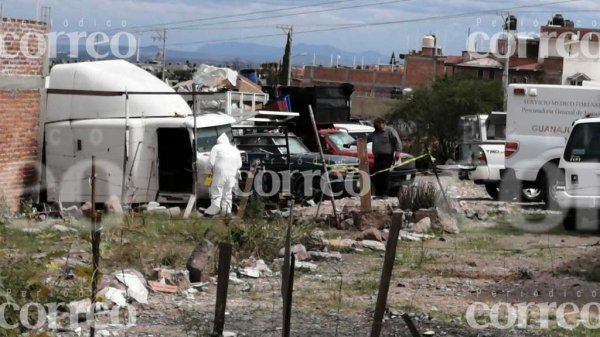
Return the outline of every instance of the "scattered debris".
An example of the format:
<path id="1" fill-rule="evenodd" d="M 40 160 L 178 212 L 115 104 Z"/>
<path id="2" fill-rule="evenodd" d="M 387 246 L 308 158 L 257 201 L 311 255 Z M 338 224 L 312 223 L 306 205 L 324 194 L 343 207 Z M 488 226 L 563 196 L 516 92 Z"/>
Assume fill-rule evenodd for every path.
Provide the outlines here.
<path id="1" fill-rule="evenodd" d="M 308 254 L 309 254 L 312 261 L 342 261 L 342 256 L 340 252 L 323 252 L 309 251 Z"/>
<path id="2" fill-rule="evenodd" d="M 305 261 L 309 259 L 309 256 L 306 249 L 304 245 L 300 244 L 297 244 L 290 247 L 290 252 L 295 255 L 297 261 Z M 285 248 L 281 248 L 279 252 L 279 257 L 284 257 L 285 253 Z"/>
<path id="3" fill-rule="evenodd" d="M 170 285 L 163 283 L 155 281 L 148 281 L 148 284 L 152 290 L 156 292 L 169 293 L 177 293 L 178 291 L 178 287 L 176 286 Z"/>
<path id="4" fill-rule="evenodd" d="M 440 221 L 434 225 L 440 229 L 447 233 L 452 234 L 459 234 L 460 230 L 459 231 L 457 220 L 451 215 L 447 213 L 442 211 L 438 211 L 438 221 Z"/>
<path id="5" fill-rule="evenodd" d="M 127 303 L 125 296 L 125 291 L 116 288 L 110 287 L 108 287 L 103 289 L 98 292 L 96 298 L 99 299 L 104 298 L 119 306 L 125 306 Z"/>
<path id="6" fill-rule="evenodd" d="M 110 214 L 123 214 L 123 209 L 119 198 L 115 195 L 112 195 L 105 201 L 104 206 L 104 211 Z"/>
<path id="7" fill-rule="evenodd" d="M 78 230 L 74 228 L 70 228 L 66 226 L 58 224 L 56 224 L 51 227 L 51 229 L 54 231 L 62 233 L 69 233 L 78 232 Z"/>
<path id="8" fill-rule="evenodd" d="M 382 242 L 385 241 L 382 232 L 375 228 L 370 228 L 365 230 L 358 235 L 356 239 L 358 241 L 366 240 L 370 240 Z"/>
<path id="9" fill-rule="evenodd" d="M 240 271 L 237 272 L 242 276 L 250 278 L 260 278 L 261 274 L 260 271 L 254 268 L 247 268 L 249 267 L 238 270 Z"/>
<path id="10" fill-rule="evenodd" d="M 426 233 L 431 230 L 431 227 L 432 223 L 431 218 L 427 217 L 424 217 L 411 227 L 412 232 L 421 234 Z"/>
<path id="11" fill-rule="evenodd" d="M 324 240 L 324 242 L 328 249 L 336 251 L 345 250 L 350 250 L 356 247 L 357 247 L 357 241 L 350 239 L 343 239 L 341 240 Z"/>
<path id="12" fill-rule="evenodd" d="M 117 271 L 113 273 L 114 277 L 126 286 L 126 296 L 132 298 L 141 304 L 148 304 L 148 291 L 145 285 L 146 282 L 143 276 L 139 272 L 129 269 L 121 271 Z"/>
<path id="13" fill-rule="evenodd" d="M 295 269 L 298 270 L 313 272 L 317 270 L 316 269 L 319 267 L 317 265 L 309 262 L 308 262 L 299 261 L 295 262 Z"/>
<path id="14" fill-rule="evenodd" d="M 351 217 L 340 222 L 338 229 L 345 230 L 349 230 L 353 228 L 354 228 L 354 221 Z"/>
<path id="15" fill-rule="evenodd" d="M 435 238 L 435 236 L 426 234 L 412 233 L 402 230 L 400 230 L 400 234 L 399 237 L 401 240 L 410 241 L 423 241 L 430 240 Z"/>
<path id="16" fill-rule="evenodd" d="M 385 251 L 385 244 L 382 243 L 382 242 L 371 240 L 364 240 L 359 242 L 362 247 L 377 251 Z"/>

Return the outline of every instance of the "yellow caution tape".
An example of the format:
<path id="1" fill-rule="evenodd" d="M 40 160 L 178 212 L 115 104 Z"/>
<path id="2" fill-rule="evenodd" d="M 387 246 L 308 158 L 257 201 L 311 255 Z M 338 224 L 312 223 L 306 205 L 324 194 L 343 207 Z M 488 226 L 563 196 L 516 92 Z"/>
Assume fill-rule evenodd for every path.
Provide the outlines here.
<path id="1" fill-rule="evenodd" d="M 325 167 L 329 169 L 332 169 L 336 171 L 346 171 L 356 170 L 360 169 L 356 166 L 344 166 L 333 164 L 325 164 Z M 323 164 L 321 163 L 313 162 L 310 164 L 315 165 L 321 167 L 323 167 Z"/>
<path id="2" fill-rule="evenodd" d="M 411 163 L 415 162 L 418 160 L 425 158 L 429 156 L 433 163 L 434 161 L 435 163 L 435 158 L 428 153 L 426 153 L 419 156 L 415 157 L 396 165 L 394 165 L 389 168 L 378 171 L 370 175 L 373 176 L 383 172 L 390 171 L 398 167 L 404 166 Z"/>
<path id="3" fill-rule="evenodd" d="M 431 154 L 426 153 L 410 159 L 402 162 L 400 164 L 394 165 L 389 168 L 378 171 L 369 176 L 373 176 L 383 172 L 395 170 L 393 169 L 404 166 L 429 156 L 432 162 L 435 162 L 436 160 Z M 350 166 L 340 166 L 333 164 L 326 164 L 325 166 L 330 169 L 333 169 L 337 171 L 345 171 L 358 170 L 358 167 Z M 324 165 L 321 163 L 314 162 L 310 164 L 322 167 Z"/>

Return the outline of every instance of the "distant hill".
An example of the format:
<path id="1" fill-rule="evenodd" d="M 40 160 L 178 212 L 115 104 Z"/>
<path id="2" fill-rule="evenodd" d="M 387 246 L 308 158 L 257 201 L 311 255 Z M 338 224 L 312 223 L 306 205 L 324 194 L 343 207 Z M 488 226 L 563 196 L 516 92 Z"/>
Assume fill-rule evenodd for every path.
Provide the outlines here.
<path id="1" fill-rule="evenodd" d="M 252 43 L 238 42 L 224 42 L 204 45 L 194 51 L 183 51 L 175 49 L 167 49 L 167 62 L 184 62 L 188 60 L 193 63 L 203 63 L 224 64 L 234 60 L 251 65 L 269 62 L 279 62 L 283 55 L 283 48 Z M 356 65 L 360 65 L 363 60 L 365 64 L 388 63 L 390 55 L 384 55 L 374 51 L 356 52 L 345 51 L 329 45 L 316 45 L 299 43 L 293 47 L 293 64 L 298 65 L 311 65 L 314 59 L 316 65 L 329 66 L 333 57 L 334 65 L 339 54 L 339 64 L 350 66 L 356 59 Z M 140 51 L 140 60 L 146 60 L 156 59 L 161 50 L 158 46 L 141 46 Z M 62 58 L 69 58 L 69 44 L 59 44 L 57 46 L 57 57 Z M 82 60 L 92 59 L 88 54 L 85 48 L 82 44 L 78 49 L 79 53 L 76 57 Z M 98 53 L 105 53 L 110 51 L 110 47 L 106 45 L 98 45 Z M 124 46 L 120 46 L 120 53 L 125 54 L 128 49 Z M 129 59 L 135 59 L 135 55 Z"/>

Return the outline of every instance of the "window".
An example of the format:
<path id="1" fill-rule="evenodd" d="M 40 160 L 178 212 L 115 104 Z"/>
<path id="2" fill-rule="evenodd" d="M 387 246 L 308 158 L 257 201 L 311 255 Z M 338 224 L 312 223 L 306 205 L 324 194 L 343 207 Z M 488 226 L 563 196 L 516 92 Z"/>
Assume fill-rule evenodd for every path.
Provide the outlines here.
<path id="1" fill-rule="evenodd" d="M 489 70 L 489 76 L 488 76 L 490 80 L 494 80 L 495 76 L 495 71 L 493 70 Z"/>
<path id="2" fill-rule="evenodd" d="M 212 147 L 216 145 L 217 139 L 221 134 L 226 133 L 231 142 L 233 137 L 230 125 L 222 125 L 222 126 L 203 128 L 199 128 L 197 132 L 197 137 L 196 141 L 197 145 L 197 152 L 207 152 L 211 151 Z"/>
<path id="3" fill-rule="evenodd" d="M 600 162 L 600 123 L 586 123 L 577 125 L 573 130 L 566 146 L 564 154 L 564 160 L 571 162 Z"/>
<path id="4" fill-rule="evenodd" d="M 484 73 L 482 69 L 478 70 L 478 77 L 479 79 L 483 79 L 483 75 Z"/>
<path id="5" fill-rule="evenodd" d="M 573 86 L 582 86 L 582 81 L 578 81 L 572 80 L 571 82 L 570 80 L 570 85 Z"/>
<path id="6" fill-rule="evenodd" d="M 302 154 L 310 152 L 305 146 L 304 144 L 300 142 L 297 138 L 293 137 L 288 137 L 288 143 L 291 155 L 292 154 Z M 285 145 L 285 138 L 281 137 L 275 137 L 277 138 L 273 138 L 274 143 L 277 145 Z M 279 148 L 279 149 L 282 154 L 286 154 L 286 148 L 284 147 Z"/>
<path id="7" fill-rule="evenodd" d="M 351 136 L 347 133 L 343 132 L 339 132 L 337 133 L 332 133 L 328 135 L 329 138 L 335 145 L 339 150 L 356 150 L 356 140 Z"/>

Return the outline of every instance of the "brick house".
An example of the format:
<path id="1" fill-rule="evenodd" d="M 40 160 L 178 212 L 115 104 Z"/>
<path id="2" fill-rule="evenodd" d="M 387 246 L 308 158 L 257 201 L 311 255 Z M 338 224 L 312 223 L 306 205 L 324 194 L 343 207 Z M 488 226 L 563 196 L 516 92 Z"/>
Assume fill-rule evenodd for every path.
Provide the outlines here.
<path id="1" fill-rule="evenodd" d="M 37 192 L 35 185 L 38 179 L 39 171 L 37 165 L 41 151 L 40 125 L 41 118 L 40 114 L 43 110 L 44 78 L 47 73 L 47 41 L 48 24 L 43 22 L 19 19 L 0 18 L 0 32 L 4 37 L 3 41 L 4 45 L 0 50 L 5 50 L 0 56 L 0 196 L 4 198 L 12 210 L 18 210 L 21 197 L 35 197 Z"/>

